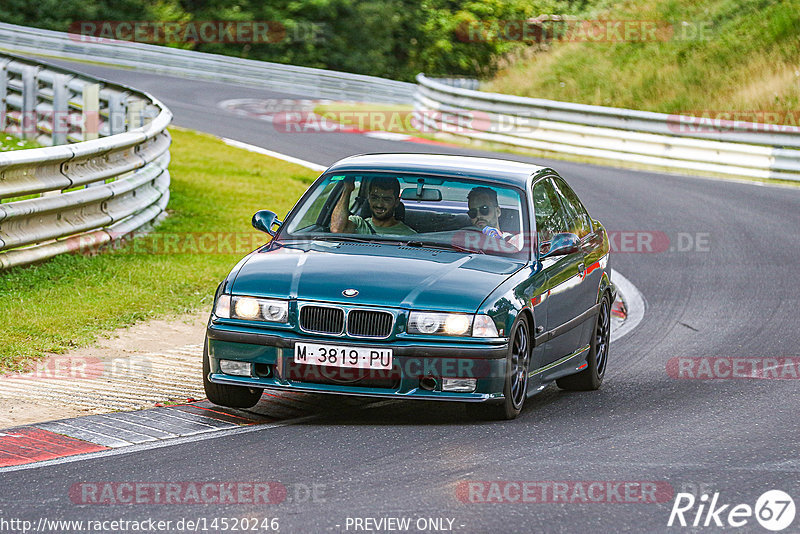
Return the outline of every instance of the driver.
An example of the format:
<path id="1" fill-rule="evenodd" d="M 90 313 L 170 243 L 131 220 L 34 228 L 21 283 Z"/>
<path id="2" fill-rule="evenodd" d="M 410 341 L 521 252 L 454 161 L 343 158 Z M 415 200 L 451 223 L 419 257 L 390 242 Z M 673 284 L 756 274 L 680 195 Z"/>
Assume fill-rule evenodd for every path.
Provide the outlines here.
<path id="1" fill-rule="evenodd" d="M 376 177 L 370 182 L 368 200 L 372 216 L 366 219 L 356 215 L 349 215 L 350 197 L 355 188 L 353 177 L 348 177 L 343 184 L 343 191 L 332 213 L 330 226 L 333 233 L 382 234 L 408 235 L 415 234 L 414 230 L 395 218 L 394 213 L 400 201 L 400 182 L 394 177 Z"/>
<path id="2" fill-rule="evenodd" d="M 499 218 L 502 213 L 498 200 L 497 192 L 491 188 L 483 186 L 479 186 L 472 189 L 468 194 L 468 214 L 473 226 L 478 228 L 485 234 L 489 236 L 507 241 L 518 249 L 521 249 L 520 245 L 521 235 L 504 232 L 500 229 Z"/>

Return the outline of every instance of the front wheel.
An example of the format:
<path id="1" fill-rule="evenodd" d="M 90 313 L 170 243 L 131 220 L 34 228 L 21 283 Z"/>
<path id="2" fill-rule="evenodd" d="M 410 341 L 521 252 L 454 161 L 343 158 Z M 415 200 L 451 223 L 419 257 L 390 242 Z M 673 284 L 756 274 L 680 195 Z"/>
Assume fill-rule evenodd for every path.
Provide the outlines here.
<path id="1" fill-rule="evenodd" d="M 591 342 L 589 354 L 587 358 L 587 367 L 581 372 L 561 378 L 556 381 L 559 388 L 572 391 L 587 391 L 599 389 L 602 383 L 607 364 L 610 340 L 610 300 L 607 294 L 602 297 Z"/>
<path id="2" fill-rule="evenodd" d="M 259 401 L 262 395 L 263 390 L 259 388 L 252 388 L 241 386 L 236 386 L 214 383 L 209 380 L 210 368 L 210 361 L 208 353 L 208 341 L 207 338 L 204 345 L 203 360 L 203 383 L 205 392 L 208 400 L 217 405 L 234 408 L 249 408 L 255 406 Z"/>
<path id="3" fill-rule="evenodd" d="M 528 373 L 531 355 L 528 319 L 524 316 L 520 316 L 512 327 L 508 354 L 506 358 L 505 378 L 503 391 L 504 397 L 502 403 L 493 403 L 489 401 L 483 403 L 467 404 L 467 410 L 473 416 L 481 419 L 502 420 L 510 420 L 516 418 L 521 411 L 527 396 Z"/>

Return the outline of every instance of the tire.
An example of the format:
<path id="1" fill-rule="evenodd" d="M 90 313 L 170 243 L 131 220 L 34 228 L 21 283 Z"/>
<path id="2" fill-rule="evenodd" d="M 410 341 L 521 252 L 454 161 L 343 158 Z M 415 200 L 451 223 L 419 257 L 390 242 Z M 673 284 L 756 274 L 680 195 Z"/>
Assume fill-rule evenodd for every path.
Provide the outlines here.
<path id="1" fill-rule="evenodd" d="M 602 298 L 595 325 L 590 347 L 590 351 L 587 360 L 588 365 L 583 371 L 556 380 L 558 387 L 565 390 L 574 391 L 589 391 L 599 389 L 602 383 L 607 365 L 610 339 L 610 311 L 611 307 L 608 295 L 606 293 Z"/>
<path id="2" fill-rule="evenodd" d="M 528 375 L 531 355 L 530 330 L 529 322 L 526 316 L 522 315 L 517 320 L 512 327 L 506 363 L 505 379 L 503 388 L 504 398 L 502 402 L 498 403 L 489 401 L 481 403 L 474 403 L 466 404 L 467 411 L 473 418 L 488 420 L 511 420 L 517 417 L 522 410 L 527 394 Z"/>
<path id="3" fill-rule="evenodd" d="M 207 338 L 204 345 L 203 360 L 203 383 L 205 392 L 208 400 L 217 405 L 234 408 L 249 408 L 255 406 L 259 401 L 262 395 L 263 390 L 259 388 L 253 388 L 241 386 L 236 386 L 213 383 L 209 381 L 208 377 L 210 373 L 210 362 L 208 352 L 208 342 Z"/>

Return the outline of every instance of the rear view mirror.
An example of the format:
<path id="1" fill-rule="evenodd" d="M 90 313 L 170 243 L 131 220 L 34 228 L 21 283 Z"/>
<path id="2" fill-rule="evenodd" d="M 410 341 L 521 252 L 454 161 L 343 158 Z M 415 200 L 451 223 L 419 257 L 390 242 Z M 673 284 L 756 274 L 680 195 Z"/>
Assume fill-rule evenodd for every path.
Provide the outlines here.
<path id="1" fill-rule="evenodd" d="M 401 200 L 418 201 L 442 201 L 442 192 L 438 189 L 422 189 L 421 191 L 416 187 L 414 188 L 407 188 L 403 190 L 400 196 Z"/>
<path id="2" fill-rule="evenodd" d="M 274 237 L 276 233 L 272 230 L 272 226 L 277 224 L 279 227 L 282 223 L 282 221 L 278 220 L 276 214 L 268 210 L 260 210 L 254 214 L 252 218 L 252 223 L 253 227 L 261 231 L 265 232 Z"/>

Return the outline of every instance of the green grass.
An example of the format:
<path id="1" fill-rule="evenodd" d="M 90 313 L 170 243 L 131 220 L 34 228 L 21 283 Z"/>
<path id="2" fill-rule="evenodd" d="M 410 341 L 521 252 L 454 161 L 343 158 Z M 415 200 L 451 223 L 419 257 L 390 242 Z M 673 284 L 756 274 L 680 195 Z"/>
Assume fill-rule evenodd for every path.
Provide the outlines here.
<path id="1" fill-rule="evenodd" d="M 259 209 L 270 209 L 283 216 L 318 174 L 296 165 L 225 145 L 215 137 L 186 130 L 170 129 L 173 135 L 169 215 L 153 233 L 137 239 L 132 246 L 96 255 L 71 254 L 59 256 L 38 266 L 11 269 L 0 274 L 0 371 L 18 370 L 47 353 L 61 353 L 73 347 L 91 344 L 100 334 L 147 319 L 189 312 L 210 305 L 216 286 L 242 256 L 266 240 L 266 235 L 253 229 L 250 224 L 251 215 Z"/>
<path id="2" fill-rule="evenodd" d="M 18 138 L 14 136 L 0 131 L 0 152 L 33 148 L 38 148 L 42 146 L 35 141 Z"/>
<path id="3" fill-rule="evenodd" d="M 594 19 L 663 21 L 676 24 L 675 28 L 708 26 L 703 39 L 671 39 L 665 42 L 571 43 L 554 43 L 548 51 L 518 56 L 483 89 L 497 92 L 557 100 L 670 113 L 705 110 L 760 111 L 783 113 L 798 112 L 800 103 L 800 0 L 649 0 L 617 3 L 614 8 L 594 15 Z"/>

